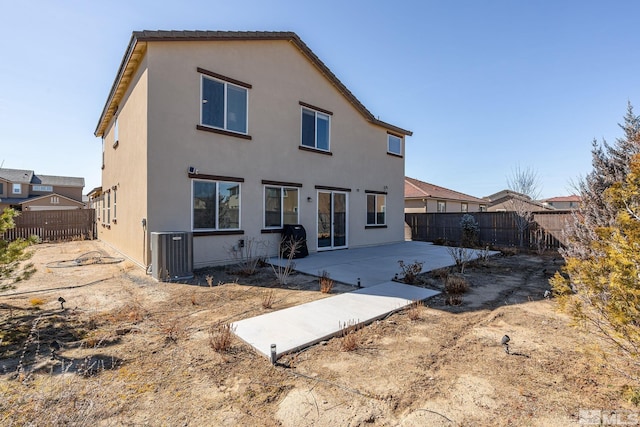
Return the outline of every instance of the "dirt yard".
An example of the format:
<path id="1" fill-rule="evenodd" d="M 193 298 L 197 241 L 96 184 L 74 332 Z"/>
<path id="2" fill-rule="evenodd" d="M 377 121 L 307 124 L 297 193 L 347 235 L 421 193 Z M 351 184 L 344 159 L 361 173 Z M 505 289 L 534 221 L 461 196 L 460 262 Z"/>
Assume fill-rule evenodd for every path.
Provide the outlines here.
<path id="1" fill-rule="evenodd" d="M 275 367 L 234 336 L 229 351 L 215 352 L 211 343 L 222 324 L 321 298 L 317 278 L 296 274 L 286 289 L 274 286 L 274 273 L 265 265 L 256 276 L 242 277 L 220 268 L 201 272 L 188 284 L 158 283 L 128 262 L 75 266 L 67 262 L 93 250 L 116 256 L 98 241 L 37 245 L 33 260 L 39 270 L 31 279 L 0 295 L 0 425 L 44 425 L 335 426 L 391 426 L 508 425 L 561 426 L 578 424 L 579 409 L 623 409 L 639 411 L 623 399 L 625 381 L 591 360 L 587 349 L 595 340 L 570 328 L 567 317 L 557 313 L 553 299 L 544 299 L 549 276 L 560 267 L 560 258 L 553 254 L 496 256 L 483 265 L 469 266 L 464 276 L 471 289 L 451 306 L 442 294 L 426 302 L 424 306 L 398 312 L 365 327 L 348 338 L 336 338 L 296 354 L 283 356 Z M 442 288 L 442 271 L 422 277 L 423 286 Z M 500 343 L 504 334 L 510 335 L 509 354 Z M 353 351 L 344 351 L 345 340 L 355 338 Z M 338 284 L 333 293 L 352 289 Z M 271 297 L 271 309 L 262 304 Z"/>

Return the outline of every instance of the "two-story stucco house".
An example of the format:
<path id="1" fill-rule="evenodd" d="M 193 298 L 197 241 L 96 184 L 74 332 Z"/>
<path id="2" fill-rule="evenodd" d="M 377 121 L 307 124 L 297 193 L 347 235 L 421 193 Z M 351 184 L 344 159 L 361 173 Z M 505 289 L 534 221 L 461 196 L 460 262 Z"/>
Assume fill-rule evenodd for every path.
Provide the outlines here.
<path id="1" fill-rule="evenodd" d="M 85 207 L 81 197 L 84 185 L 84 178 L 35 174 L 34 170 L 0 168 L 0 212 L 5 208 L 12 208 L 23 211 L 50 210 L 64 210 L 81 209 Z"/>
<path id="2" fill-rule="evenodd" d="M 150 265 L 150 232 L 192 231 L 194 267 L 228 263 L 241 240 L 252 239 L 268 243 L 270 256 L 276 254 L 284 224 L 303 224 L 307 233 L 307 244 L 310 252 L 367 246 L 403 241 L 404 139 L 412 132 L 376 119 L 294 32 L 141 31 L 133 33 L 94 133 L 103 143 L 102 213 L 99 238 L 142 266 Z"/>

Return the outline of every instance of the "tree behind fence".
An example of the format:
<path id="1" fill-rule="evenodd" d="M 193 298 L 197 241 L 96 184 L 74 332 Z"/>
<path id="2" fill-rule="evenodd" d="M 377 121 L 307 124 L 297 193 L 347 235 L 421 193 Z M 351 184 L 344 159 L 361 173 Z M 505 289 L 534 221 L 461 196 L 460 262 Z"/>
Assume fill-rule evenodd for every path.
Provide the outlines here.
<path id="1" fill-rule="evenodd" d="M 460 222 L 464 213 L 406 213 L 405 218 L 406 223 L 411 227 L 412 239 L 420 241 L 439 241 L 457 244 L 461 242 L 461 229 Z M 513 212 L 476 212 L 471 214 L 479 224 L 479 240 L 482 245 L 488 244 L 498 246 L 518 246 L 520 242 L 518 230 Z M 567 211 L 534 212 L 534 222 L 525 233 L 523 243 L 524 247 L 536 247 L 539 238 L 546 248 L 559 248 L 565 244 L 563 229 L 571 218 L 572 213 Z"/>
<path id="2" fill-rule="evenodd" d="M 15 227 L 7 232 L 1 237 L 5 240 L 12 241 L 19 238 L 26 238 L 31 235 L 37 235 L 42 242 L 53 241 L 63 241 L 79 239 L 96 239 L 96 234 L 95 213 L 95 209 L 79 209 L 75 210 L 26 211 L 14 218 Z"/>

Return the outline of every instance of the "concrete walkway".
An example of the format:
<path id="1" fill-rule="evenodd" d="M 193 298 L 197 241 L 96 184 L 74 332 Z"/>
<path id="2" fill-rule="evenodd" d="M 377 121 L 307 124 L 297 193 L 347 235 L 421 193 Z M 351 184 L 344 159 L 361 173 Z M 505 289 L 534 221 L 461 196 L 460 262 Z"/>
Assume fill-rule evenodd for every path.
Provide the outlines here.
<path id="1" fill-rule="evenodd" d="M 345 323 L 368 324 L 406 306 L 415 300 L 423 300 L 439 293 L 433 290 L 392 282 L 385 283 L 330 297 L 282 310 L 235 322 L 235 334 L 252 346 L 259 352 L 269 358 L 271 344 L 276 344 L 277 356 L 302 349 L 339 334 Z"/>
<path id="2" fill-rule="evenodd" d="M 440 292 L 390 281 L 397 274 L 402 275 L 397 261 L 402 260 L 407 264 L 417 261 L 423 262 L 423 272 L 456 264 L 446 248 L 428 243 L 412 241 L 372 247 L 314 253 L 305 258 L 295 260 L 295 271 L 317 276 L 326 270 L 332 279 L 339 282 L 356 286 L 359 278 L 362 288 L 350 292 L 235 322 L 235 334 L 265 356 L 270 357 L 271 344 L 276 344 L 277 356 L 304 348 L 339 334 L 343 325 L 348 322 L 367 324 L 405 307 L 413 301 L 427 299 Z M 276 257 L 268 261 L 273 264 L 283 262 Z M 473 250 L 472 259 L 478 258 L 479 252 Z"/>

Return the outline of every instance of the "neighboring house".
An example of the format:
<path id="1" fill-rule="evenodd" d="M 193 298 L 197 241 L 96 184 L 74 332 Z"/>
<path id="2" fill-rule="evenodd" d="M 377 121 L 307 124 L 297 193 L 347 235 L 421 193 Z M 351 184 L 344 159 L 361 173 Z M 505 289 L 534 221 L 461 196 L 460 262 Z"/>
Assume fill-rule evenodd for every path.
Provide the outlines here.
<path id="1" fill-rule="evenodd" d="M 581 200 L 579 196 L 575 195 L 571 195 L 569 196 L 565 196 L 550 198 L 542 201 L 542 203 L 554 209 L 559 210 L 574 210 L 579 208 Z"/>
<path id="2" fill-rule="evenodd" d="M 33 170 L 24 170 L 0 168 L 0 211 L 8 207 L 21 211 L 52 210 L 60 210 L 81 209 L 85 206 L 82 200 L 82 193 L 84 185 L 84 178 L 43 175 L 35 174 Z"/>
<path id="3" fill-rule="evenodd" d="M 482 199 L 412 178 L 405 177 L 404 191 L 405 197 L 405 213 L 440 213 L 479 212 L 487 210 L 487 201 Z"/>
<path id="4" fill-rule="evenodd" d="M 528 196 L 511 190 L 506 189 L 483 198 L 488 201 L 488 212 L 501 212 L 514 211 L 514 204 L 517 204 L 523 208 L 529 209 L 531 212 L 551 210 L 554 209 L 538 201 L 532 199 Z"/>
<path id="5" fill-rule="evenodd" d="M 103 164 L 100 203 L 99 238 L 142 266 L 150 265 L 150 232 L 192 231 L 195 268 L 232 262 L 247 239 L 268 243 L 270 256 L 276 254 L 284 224 L 302 224 L 306 230 L 309 251 L 351 248 L 404 241 L 403 194 L 405 136 L 411 132 L 376 119 L 294 32 L 141 31 L 133 33 L 94 133 L 103 140 Z"/>

